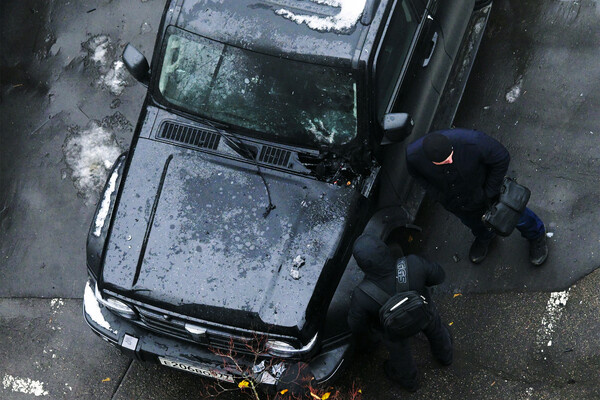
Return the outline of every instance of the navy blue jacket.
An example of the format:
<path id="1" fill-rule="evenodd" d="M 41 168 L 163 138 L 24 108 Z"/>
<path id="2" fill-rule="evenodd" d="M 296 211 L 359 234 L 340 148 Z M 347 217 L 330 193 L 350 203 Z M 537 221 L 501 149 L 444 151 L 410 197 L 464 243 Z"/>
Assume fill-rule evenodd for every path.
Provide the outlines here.
<path id="1" fill-rule="evenodd" d="M 500 192 L 500 188 L 509 166 L 510 158 L 508 150 L 496 140 L 479 131 L 463 129 L 454 129 L 436 132 L 447 136 L 454 149 L 453 164 L 435 165 L 426 156 L 422 146 L 424 137 L 417 140 L 408 146 L 406 152 L 406 159 L 409 173 L 437 200 L 449 211 L 458 212 L 480 211 L 486 209 L 490 203 Z"/>

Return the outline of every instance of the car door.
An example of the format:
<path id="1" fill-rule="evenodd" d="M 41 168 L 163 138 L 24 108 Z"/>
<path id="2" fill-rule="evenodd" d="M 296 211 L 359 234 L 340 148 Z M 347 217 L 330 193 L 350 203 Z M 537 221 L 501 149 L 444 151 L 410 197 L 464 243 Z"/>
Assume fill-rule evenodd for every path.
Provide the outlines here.
<path id="1" fill-rule="evenodd" d="M 444 48 L 450 59 L 454 60 L 456 56 L 465 33 L 471 15 L 475 7 L 476 0 L 417 0 L 425 7 L 440 31 L 444 36 Z M 443 82 L 436 82 L 436 87 L 443 84 Z M 443 86 L 437 89 L 442 90 Z"/>
<path id="2" fill-rule="evenodd" d="M 382 150 L 382 183 L 380 187 L 379 206 L 395 205 L 404 203 L 410 189 L 408 174 L 404 160 L 406 144 L 411 142 L 428 131 L 440 99 L 441 92 L 435 85 L 446 77 L 452 65 L 452 60 L 444 49 L 444 37 L 440 24 L 436 24 L 434 18 L 428 11 L 428 5 L 421 0 L 397 0 L 392 10 L 382 39 L 375 56 L 374 69 L 376 117 L 380 122 L 386 113 L 406 112 L 411 115 L 415 123 L 411 136 L 401 143 L 396 143 L 385 146 Z"/>

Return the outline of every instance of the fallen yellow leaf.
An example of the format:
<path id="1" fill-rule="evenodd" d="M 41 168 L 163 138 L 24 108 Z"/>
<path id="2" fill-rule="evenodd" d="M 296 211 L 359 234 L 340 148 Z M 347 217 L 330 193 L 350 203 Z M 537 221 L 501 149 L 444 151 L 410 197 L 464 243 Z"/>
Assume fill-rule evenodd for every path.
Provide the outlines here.
<path id="1" fill-rule="evenodd" d="M 280 394 L 282 394 L 282 395 L 288 392 L 288 389 L 285 389 L 281 391 L 280 390 Z"/>
<path id="2" fill-rule="evenodd" d="M 249 386 L 249 382 L 246 380 L 244 380 L 242 381 L 238 384 L 239 389 L 240 388 L 245 388 Z"/>
<path id="3" fill-rule="evenodd" d="M 321 398 L 321 400 L 326 400 L 330 397 L 330 393 L 328 392 L 324 394 Z"/>
<path id="4" fill-rule="evenodd" d="M 111 378 L 109 377 L 106 378 L 101 381 L 104 382 L 110 382 L 111 380 Z"/>
<path id="5" fill-rule="evenodd" d="M 461 293 L 457 293 L 455 294 L 454 294 L 453 298 L 455 298 L 463 295 Z"/>
<path id="6" fill-rule="evenodd" d="M 360 389 L 359 388 L 358 393 L 361 393 L 362 395 L 362 390 Z"/>
<path id="7" fill-rule="evenodd" d="M 452 326 L 453 324 L 453 322 L 451 322 L 447 325 Z"/>

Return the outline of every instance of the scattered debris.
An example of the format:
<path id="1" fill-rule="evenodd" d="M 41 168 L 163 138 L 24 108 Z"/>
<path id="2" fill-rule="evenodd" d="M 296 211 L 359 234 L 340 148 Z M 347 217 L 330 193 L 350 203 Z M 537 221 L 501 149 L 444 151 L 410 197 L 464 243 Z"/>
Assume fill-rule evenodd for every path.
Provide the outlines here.
<path id="1" fill-rule="evenodd" d="M 297 280 L 300 279 L 300 273 L 299 269 L 305 264 L 305 258 L 302 256 L 298 255 L 293 261 L 293 265 L 290 271 L 290 275 L 291 275 L 293 279 Z"/>
<path id="2" fill-rule="evenodd" d="M 152 29 L 151 25 L 147 22 L 143 22 L 140 28 L 140 34 L 144 34 L 148 33 L 152 31 Z"/>
<path id="3" fill-rule="evenodd" d="M 298 267 L 298 268 L 302 267 L 305 263 L 305 258 L 302 256 L 298 255 L 294 260 L 294 266 Z"/>
<path id="4" fill-rule="evenodd" d="M 296 267 L 292 267 L 290 271 L 290 275 L 291 275 L 293 279 L 298 280 L 300 279 L 300 272 Z"/>
<path id="5" fill-rule="evenodd" d="M 286 370 L 285 364 L 282 362 L 280 362 L 272 367 L 271 370 L 274 376 L 279 377 L 280 377 L 282 373 Z"/>
<path id="6" fill-rule="evenodd" d="M 260 364 L 254 365 L 252 369 L 254 374 L 258 374 L 263 371 L 265 370 L 265 360 L 262 360 Z"/>

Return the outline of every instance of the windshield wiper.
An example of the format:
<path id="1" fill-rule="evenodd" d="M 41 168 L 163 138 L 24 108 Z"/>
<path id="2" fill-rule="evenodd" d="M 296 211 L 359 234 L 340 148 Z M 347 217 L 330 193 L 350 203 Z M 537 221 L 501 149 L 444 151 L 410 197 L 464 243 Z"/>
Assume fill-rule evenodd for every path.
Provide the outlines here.
<path id="1" fill-rule="evenodd" d="M 234 136 L 230 137 L 224 133 L 220 132 L 221 136 L 226 142 L 229 147 L 235 151 L 240 155 L 245 158 L 249 159 L 256 160 L 258 153 L 258 149 L 254 146 L 249 145 L 238 138 Z"/>
<path id="2" fill-rule="evenodd" d="M 261 178 L 266 189 L 269 204 L 265 207 L 265 211 L 262 217 L 267 218 L 271 211 L 277 207 L 272 202 L 270 189 L 257 160 L 258 150 L 247 144 L 231 131 L 225 132 L 219 128 L 209 120 L 203 119 L 203 122 L 215 129 L 226 141 L 229 146 L 234 150 L 244 157 L 252 160 L 257 169 L 257 173 Z M 252 149 L 255 149 L 254 153 Z"/>

